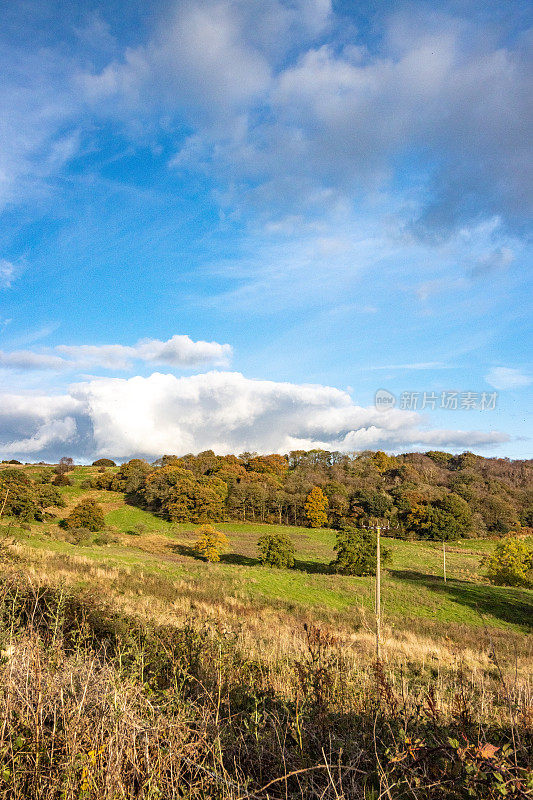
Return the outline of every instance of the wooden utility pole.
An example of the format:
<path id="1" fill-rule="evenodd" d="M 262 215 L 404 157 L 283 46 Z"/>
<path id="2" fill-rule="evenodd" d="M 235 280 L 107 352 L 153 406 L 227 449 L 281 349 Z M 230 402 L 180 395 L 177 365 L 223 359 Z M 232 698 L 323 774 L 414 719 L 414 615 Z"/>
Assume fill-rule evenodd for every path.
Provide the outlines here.
<path id="1" fill-rule="evenodd" d="M 382 524 L 379 522 L 374 522 L 362 527 L 376 531 L 376 570 L 375 593 L 376 636 L 376 661 L 380 662 L 381 652 L 380 642 L 381 638 L 381 565 L 380 536 L 382 530 L 389 530 L 390 526 L 388 523 Z"/>

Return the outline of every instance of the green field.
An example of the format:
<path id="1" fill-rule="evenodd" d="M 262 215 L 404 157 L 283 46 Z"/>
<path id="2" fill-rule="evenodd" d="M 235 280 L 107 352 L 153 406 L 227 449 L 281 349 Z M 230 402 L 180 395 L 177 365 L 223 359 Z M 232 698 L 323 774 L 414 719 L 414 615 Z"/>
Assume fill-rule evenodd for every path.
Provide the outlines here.
<path id="1" fill-rule="evenodd" d="M 443 581 L 441 543 L 382 538 L 392 557 L 382 572 L 382 619 L 379 659 L 376 654 L 375 578 L 337 575 L 331 571 L 336 534 L 334 530 L 232 521 L 216 524 L 229 541 L 219 563 L 207 563 L 194 555 L 199 526 L 172 523 L 127 502 L 124 493 L 87 488 L 93 469 L 84 466 L 71 473 L 72 485 L 60 489 L 66 507 L 50 509 L 45 522 L 24 523 L 4 516 L 0 526 L 0 553 L 3 565 L 0 593 L 2 655 L 0 661 L 2 732 L 0 736 L 0 794 L 2 798 L 141 798 L 180 797 L 243 800 L 251 797 L 379 800 L 388 785 L 390 799 L 449 797 L 431 787 L 458 785 L 476 800 L 498 799 L 502 783 L 530 781 L 533 591 L 490 585 L 484 576 L 483 558 L 496 547 L 496 539 L 468 539 L 447 544 L 447 583 Z M 259 563 L 257 541 L 264 532 L 289 535 L 295 547 L 294 569 L 269 568 Z M 94 532 L 59 525 L 83 497 L 98 500 L 104 513 L 104 529 Z"/>
<path id="2" fill-rule="evenodd" d="M 212 603 L 232 601 L 259 607 L 269 606 L 299 617 L 311 614 L 318 619 L 337 620 L 346 628 L 359 625 L 362 617 L 372 615 L 374 599 L 374 580 L 368 577 L 351 577 L 332 574 L 327 567 L 334 556 L 335 533 L 331 530 L 250 523 L 228 522 L 217 525 L 229 538 L 229 547 L 218 564 L 206 564 L 195 557 L 191 549 L 196 535 L 195 526 L 167 522 L 142 509 L 126 504 L 122 494 L 84 489 L 80 485 L 91 473 L 91 468 L 80 467 L 73 472 L 73 485 L 61 490 L 69 508 L 87 493 L 100 500 L 106 512 L 106 524 L 111 540 L 104 544 L 71 544 L 62 536 L 56 522 L 34 523 L 29 531 L 17 532 L 16 537 L 28 555 L 42 551 L 55 554 L 65 563 L 82 558 L 96 566 L 127 571 L 129 587 L 136 577 L 156 579 L 166 598 L 185 590 L 199 600 Z M 457 627 L 504 629 L 518 633 L 530 632 L 533 621 L 533 592 L 529 590 L 492 586 L 484 580 L 481 559 L 494 547 L 495 541 L 472 539 L 451 543 L 447 548 L 447 583 L 442 579 L 442 550 L 440 544 L 423 541 L 405 541 L 386 538 L 382 544 L 391 550 L 392 560 L 384 571 L 382 582 L 382 606 L 384 621 L 392 627 L 445 632 Z M 290 536 L 296 548 L 295 569 L 274 569 L 261 566 L 257 557 L 257 539 L 263 532 L 283 532 Z"/>

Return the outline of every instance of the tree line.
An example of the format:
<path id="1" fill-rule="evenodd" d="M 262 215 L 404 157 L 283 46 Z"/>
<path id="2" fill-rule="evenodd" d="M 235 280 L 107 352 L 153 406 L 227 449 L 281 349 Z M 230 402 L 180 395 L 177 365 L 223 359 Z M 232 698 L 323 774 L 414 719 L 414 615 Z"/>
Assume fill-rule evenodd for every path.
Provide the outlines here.
<path id="1" fill-rule="evenodd" d="M 468 452 L 458 455 L 437 451 L 390 456 L 382 451 L 348 454 L 318 450 L 294 451 L 287 455 L 246 453 L 239 455 L 217 456 L 212 450 L 180 457 L 168 455 L 151 464 L 140 459 L 132 459 L 115 470 L 97 461 L 100 470 L 92 480 L 91 487 L 124 492 L 128 500 L 172 521 L 197 523 L 236 520 L 338 528 L 348 525 L 362 526 L 374 518 L 386 519 L 395 536 L 450 540 L 466 536 L 503 535 L 512 530 L 533 526 L 533 460 L 487 459 Z"/>

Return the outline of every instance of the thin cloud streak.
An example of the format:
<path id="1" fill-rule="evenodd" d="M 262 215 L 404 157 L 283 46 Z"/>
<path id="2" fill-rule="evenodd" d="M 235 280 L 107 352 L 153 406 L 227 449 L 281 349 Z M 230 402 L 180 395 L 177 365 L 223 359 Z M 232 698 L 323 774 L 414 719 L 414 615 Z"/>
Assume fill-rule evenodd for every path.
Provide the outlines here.
<path id="1" fill-rule="evenodd" d="M 195 368 L 208 365 L 223 366 L 228 364 L 232 355 L 232 347 L 228 344 L 220 344 L 216 342 L 194 341 L 187 335 L 175 335 L 168 340 L 145 339 L 132 346 L 114 344 L 108 345 L 59 345 L 52 349 L 61 355 L 26 350 L 8 352 L 0 350 L 0 366 L 24 370 L 77 370 L 89 367 L 100 367 L 105 369 L 128 370 L 132 368 L 134 362 L 139 361 L 150 364 L 158 364 L 181 368 Z"/>

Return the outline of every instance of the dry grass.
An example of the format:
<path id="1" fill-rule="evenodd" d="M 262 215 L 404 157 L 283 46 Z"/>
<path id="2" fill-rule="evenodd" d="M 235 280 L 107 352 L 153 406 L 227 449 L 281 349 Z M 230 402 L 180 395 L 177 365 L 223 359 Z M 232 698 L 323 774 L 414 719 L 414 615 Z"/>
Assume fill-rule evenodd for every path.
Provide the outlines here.
<path id="1" fill-rule="evenodd" d="M 297 615 L 269 604 L 254 604 L 237 597 L 212 597 L 206 587 L 189 579 L 174 580 L 145 573 L 134 567 L 103 566 L 86 556 L 61 554 L 43 549 L 31 552 L 31 561 L 24 546 L 16 543 L 11 549 L 15 561 L 6 568 L 16 574 L 23 563 L 25 575 L 37 585 L 45 584 L 59 590 L 84 591 L 92 596 L 104 598 L 116 611 L 147 624 L 179 628 L 192 622 L 198 629 L 206 625 L 232 635 L 241 651 L 254 661 L 261 664 L 276 691 L 289 696 L 293 689 L 292 684 L 287 685 L 285 677 L 287 666 L 302 655 L 306 645 L 304 626 L 324 626 L 333 633 L 349 669 L 358 673 L 358 680 L 373 681 L 375 634 L 373 615 L 363 606 L 355 611 L 348 626 L 338 619 L 324 620 L 311 613 Z M 471 695 L 479 701 L 478 720 L 494 721 L 494 713 L 501 722 L 509 722 L 508 704 L 494 698 L 500 693 L 500 669 L 505 679 L 513 685 L 515 694 L 524 707 L 533 692 L 532 665 L 533 642 L 531 638 L 501 631 L 479 629 L 475 632 L 463 625 L 443 636 L 437 625 L 423 625 L 418 631 L 384 625 L 382 632 L 382 656 L 389 680 L 405 694 L 416 697 L 430 678 L 434 682 L 443 710 L 449 711 L 460 682 L 469 684 Z M 151 544 L 165 543 L 164 538 L 156 536 Z"/>
<path id="2" fill-rule="evenodd" d="M 0 799 L 54 800 L 140 798 L 286 799 L 335 800 L 472 797 L 482 800 L 497 798 L 502 780 L 512 798 L 527 798 L 527 759 L 532 698 L 531 685 L 520 676 L 500 675 L 496 666 L 473 653 L 459 662 L 453 650 L 407 633 L 386 632 L 384 644 L 389 657 L 385 665 L 372 664 L 372 634 L 364 625 L 350 636 L 323 631 L 311 625 L 296 630 L 269 608 L 251 626 L 234 625 L 242 611 L 235 602 L 230 623 L 210 614 L 211 608 L 197 606 L 194 618 L 185 619 L 186 606 L 160 614 L 163 604 L 154 608 L 155 595 L 109 593 L 113 582 L 124 578 L 120 571 L 103 570 L 79 558 L 61 571 L 55 554 L 42 553 L 42 559 L 23 577 L 20 563 L 5 563 L 0 595 L 0 719 Z M 69 590 L 68 579 L 84 573 L 89 579 L 85 594 Z M 95 589 L 107 587 L 106 604 L 95 601 Z M 110 609 L 122 597 L 122 613 Z M 278 637 L 272 634 L 272 625 L 280 625 Z"/>

